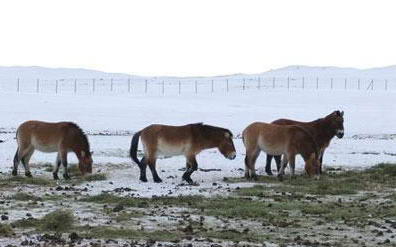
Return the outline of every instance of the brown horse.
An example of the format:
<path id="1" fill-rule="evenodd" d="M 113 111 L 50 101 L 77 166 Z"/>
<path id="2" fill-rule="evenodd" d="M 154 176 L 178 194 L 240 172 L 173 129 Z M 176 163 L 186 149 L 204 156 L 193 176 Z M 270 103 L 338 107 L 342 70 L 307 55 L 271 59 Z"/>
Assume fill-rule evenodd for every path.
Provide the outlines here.
<path id="1" fill-rule="evenodd" d="M 249 125 L 242 133 L 243 142 L 246 148 L 245 167 L 245 177 L 254 179 L 257 177 L 255 171 L 255 163 L 261 151 L 263 151 L 271 155 L 283 155 L 282 166 L 278 175 L 281 180 L 284 174 L 284 170 L 288 162 L 290 162 L 291 174 L 293 177 L 295 173 L 295 157 L 298 153 L 302 156 L 305 162 L 305 168 L 308 175 L 319 174 L 319 160 L 318 162 L 319 153 L 316 142 L 310 134 L 303 127 L 297 126 L 284 126 L 259 122 L 256 122 Z"/>
<path id="2" fill-rule="evenodd" d="M 191 174 L 199 168 L 195 156 L 205 149 L 216 148 L 227 158 L 232 160 L 236 157 L 236 153 L 233 141 L 233 136 L 230 130 L 218 127 L 207 125 L 199 123 L 180 126 L 172 126 L 155 124 L 151 125 L 136 133 L 132 139 L 130 151 L 130 155 L 133 161 L 139 165 L 140 171 L 140 180 L 147 183 L 146 170 L 148 164 L 152 174 L 154 182 L 158 183 L 162 181 L 156 171 L 156 160 L 160 155 L 171 156 L 182 155 L 186 157 L 186 170 L 182 177 L 185 180 L 190 184 L 194 184 L 191 178 Z M 139 137 L 141 137 L 144 153 L 144 157 L 139 161 L 137 157 L 137 152 Z"/>
<path id="3" fill-rule="evenodd" d="M 53 178 L 58 180 L 58 172 L 61 162 L 65 170 L 63 176 L 66 179 L 70 179 L 67 169 L 67 152 L 74 152 L 79 160 L 79 168 L 82 174 L 88 173 L 92 173 L 92 161 L 89 143 L 87 137 L 80 128 L 75 123 L 69 122 L 65 122 L 51 123 L 39 121 L 27 121 L 20 125 L 17 130 L 16 136 L 18 147 L 14 159 L 14 165 L 12 175 L 16 176 L 19 164 L 21 161 L 25 169 L 25 176 L 32 177 L 29 167 L 29 161 L 35 150 L 47 153 L 57 152 L 56 166 L 53 172 Z"/>
<path id="4" fill-rule="evenodd" d="M 272 122 L 272 124 L 283 125 L 298 125 L 304 127 L 314 138 L 319 147 L 320 155 L 319 159 L 320 161 L 320 173 L 322 173 L 322 167 L 323 157 L 325 149 L 329 146 L 330 142 L 334 136 L 341 138 L 344 136 L 344 128 L 343 124 L 344 120 L 344 112 L 337 110 L 323 118 L 318 119 L 314 121 L 308 122 L 301 122 L 288 119 L 279 119 Z M 268 175 L 272 175 L 271 166 L 271 161 L 273 157 L 275 158 L 277 169 L 279 172 L 281 161 L 281 156 L 275 156 L 267 154 L 267 159 L 266 166 L 265 170 Z"/>

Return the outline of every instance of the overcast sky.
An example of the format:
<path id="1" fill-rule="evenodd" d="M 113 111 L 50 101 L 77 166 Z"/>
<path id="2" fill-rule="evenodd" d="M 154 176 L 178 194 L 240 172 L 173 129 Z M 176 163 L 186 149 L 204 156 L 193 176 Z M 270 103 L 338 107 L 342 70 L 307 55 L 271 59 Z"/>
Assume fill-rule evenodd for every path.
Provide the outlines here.
<path id="1" fill-rule="evenodd" d="M 110 0 L 106 1 L 94 0 L 37 0 L 33 1 L 1 0 L 0 5 L 0 65 L 7 66 L 11 65 L 61 67 L 79 67 L 114 72 L 124 72 L 143 75 L 214 75 L 236 73 L 255 73 L 290 65 L 302 65 L 341 66 L 362 68 L 386 66 L 396 64 L 396 1 L 374 0 L 370 1 L 362 0 L 265 0 L 258 1 L 204 0 L 195 1 L 181 0 L 152 0 L 132 1 Z"/>

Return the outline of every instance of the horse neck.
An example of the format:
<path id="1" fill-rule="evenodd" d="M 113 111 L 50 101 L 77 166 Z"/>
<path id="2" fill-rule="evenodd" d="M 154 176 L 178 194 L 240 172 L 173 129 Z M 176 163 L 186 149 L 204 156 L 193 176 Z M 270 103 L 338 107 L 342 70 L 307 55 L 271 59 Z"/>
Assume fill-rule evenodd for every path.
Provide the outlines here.
<path id="1" fill-rule="evenodd" d="M 324 118 L 313 122 L 313 128 L 315 129 L 314 136 L 320 146 L 321 145 L 327 143 L 335 136 L 335 131 L 332 130 L 328 128 L 329 124 L 329 120 L 325 118 Z"/>
<path id="2" fill-rule="evenodd" d="M 197 135 L 195 139 L 196 143 L 196 144 L 201 150 L 206 149 L 214 148 L 219 146 L 219 141 L 214 131 L 203 129 L 205 128 L 200 128 L 196 133 Z"/>

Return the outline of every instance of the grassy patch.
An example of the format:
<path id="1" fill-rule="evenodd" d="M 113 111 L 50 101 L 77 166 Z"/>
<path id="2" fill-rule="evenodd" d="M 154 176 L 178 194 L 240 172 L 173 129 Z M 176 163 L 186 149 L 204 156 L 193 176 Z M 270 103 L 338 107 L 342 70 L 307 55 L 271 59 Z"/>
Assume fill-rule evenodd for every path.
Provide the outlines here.
<path id="1" fill-rule="evenodd" d="M 36 201 L 40 201 L 43 199 L 40 197 L 34 196 L 34 195 L 22 192 L 18 192 L 8 198 L 9 199 L 21 201 L 30 201 L 28 200 Z"/>
<path id="2" fill-rule="evenodd" d="M 83 177 L 81 177 L 81 180 L 89 182 L 94 181 L 102 181 L 107 179 L 107 175 L 104 173 L 97 173 L 93 174 L 87 175 Z"/>
<path id="3" fill-rule="evenodd" d="M 281 182 L 275 177 L 259 176 L 256 183 L 265 183 L 273 185 L 272 189 L 276 191 L 317 195 L 346 195 L 355 194 L 361 191 L 377 190 L 381 188 L 396 188 L 396 164 L 382 163 L 362 171 L 351 171 L 323 174 L 319 180 L 315 180 L 304 175 L 298 175 L 291 179 L 286 175 L 285 179 Z M 264 197 L 269 188 L 263 187 L 255 187 L 241 190 L 242 195 Z M 228 182 L 250 182 L 243 178 L 224 178 Z"/>
<path id="4" fill-rule="evenodd" d="M 105 239 L 113 238 L 132 239 L 137 239 L 142 240 L 140 239 L 149 240 L 147 239 L 158 241 L 177 241 L 182 238 L 182 234 L 177 231 L 154 231 L 150 232 L 146 231 L 122 228 L 98 226 L 99 227 L 90 227 L 88 228 L 84 227 L 80 227 L 83 232 L 81 236 L 85 237 Z"/>
<path id="5" fill-rule="evenodd" d="M 55 185 L 55 182 L 52 180 L 46 178 L 38 177 L 30 177 L 18 176 L 16 176 L 14 177 L 1 178 L 0 181 L 0 185 L 3 186 L 13 186 L 16 184 L 20 185 L 23 184 L 35 185 L 46 186 L 51 186 Z"/>
<path id="6" fill-rule="evenodd" d="M 14 235 L 14 232 L 11 226 L 7 224 L 1 224 L 0 222 L 0 237 L 10 237 Z"/>
<path id="7" fill-rule="evenodd" d="M 69 210 L 57 210 L 46 215 L 40 219 L 35 219 L 31 218 L 19 220 L 12 223 L 13 227 L 26 228 L 34 228 L 38 231 L 46 231 L 65 232 L 69 231 L 73 226 L 74 221 L 74 217 L 73 213 Z"/>

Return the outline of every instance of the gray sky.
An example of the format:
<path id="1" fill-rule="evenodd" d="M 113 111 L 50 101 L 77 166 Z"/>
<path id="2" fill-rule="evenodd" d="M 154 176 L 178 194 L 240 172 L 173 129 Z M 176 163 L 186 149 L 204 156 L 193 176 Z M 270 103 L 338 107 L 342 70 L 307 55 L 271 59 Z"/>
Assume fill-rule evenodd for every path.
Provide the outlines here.
<path id="1" fill-rule="evenodd" d="M 374 0 L 370 1 L 362 0 L 269 0 L 263 1 L 201 0 L 197 1 L 181 0 L 157 0 L 132 1 L 110 0 L 106 1 L 94 0 L 37 0 L 33 1 L 4 0 L 0 1 L 0 65 L 33 65 L 53 67 L 79 67 L 102 70 L 110 72 L 124 72 L 143 75 L 214 75 L 236 73 L 254 73 L 289 65 L 327 65 L 363 68 L 384 66 L 396 64 L 396 36 L 395 32 L 396 16 L 396 1 Z"/>

